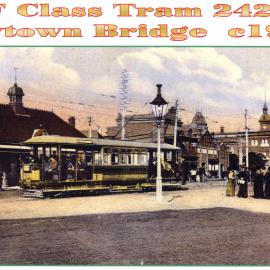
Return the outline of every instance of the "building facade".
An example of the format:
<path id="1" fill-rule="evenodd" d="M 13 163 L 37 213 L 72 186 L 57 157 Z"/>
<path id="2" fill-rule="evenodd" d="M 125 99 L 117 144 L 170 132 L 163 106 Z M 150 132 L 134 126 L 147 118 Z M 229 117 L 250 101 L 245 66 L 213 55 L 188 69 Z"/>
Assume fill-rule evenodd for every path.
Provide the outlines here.
<path id="1" fill-rule="evenodd" d="M 270 116 L 268 112 L 268 107 L 265 101 L 263 108 L 262 113 L 258 121 L 260 129 L 256 131 L 248 131 L 248 152 L 251 152 L 263 154 L 269 163 L 270 157 Z M 238 155 L 237 156 L 239 160 L 239 165 L 243 164 L 243 158 L 246 153 L 246 135 L 244 130 L 241 132 L 226 132 L 222 126 L 220 133 L 216 133 L 216 137 L 219 143 L 224 143 L 228 146 L 230 154 Z"/>
<path id="2" fill-rule="evenodd" d="M 183 125 L 182 121 L 178 119 L 176 128 L 177 132 L 176 143 L 180 149 L 181 155 L 189 169 L 203 167 L 213 176 L 220 176 L 222 171 L 228 166 L 228 154 L 226 146 L 219 147 L 216 141 L 215 136 L 208 131 L 208 126 L 205 118 L 201 112 L 197 111 L 193 118 L 191 123 L 187 125 Z M 157 138 L 156 131 L 156 122 L 152 114 L 138 114 L 140 115 L 127 116 L 125 120 L 126 123 L 125 128 L 126 140 L 131 140 L 149 142 L 156 142 Z M 171 144 L 174 144 L 175 124 L 176 111 L 175 107 L 171 107 L 165 117 L 161 130 L 161 141 Z M 109 138 L 121 139 L 122 119 L 120 113 L 116 120 L 116 126 L 108 128 L 107 134 Z"/>

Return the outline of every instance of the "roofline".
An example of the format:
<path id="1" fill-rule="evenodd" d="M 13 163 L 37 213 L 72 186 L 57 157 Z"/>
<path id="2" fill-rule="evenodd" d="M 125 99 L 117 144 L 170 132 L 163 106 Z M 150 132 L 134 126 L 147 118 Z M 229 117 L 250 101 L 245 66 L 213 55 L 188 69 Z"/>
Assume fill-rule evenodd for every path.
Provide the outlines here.
<path id="1" fill-rule="evenodd" d="M 26 141 L 25 142 L 26 145 L 67 145 L 74 146 L 78 145 L 83 146 L 111 146 L 127 148 L 137 148 L 152 149 L 156 149 L 157 147 L 157 143 L 140 142 L 130 141 L 117 140 L 105 139 L 96 139 L 72 137 L 68 137 L 53 135 L 42 135 L 44 136 L 40 136 L 34 137 Z M 166 143 L 161 143 L 161 149 L 170 150 L 180 150 L 180 148 Z"/>

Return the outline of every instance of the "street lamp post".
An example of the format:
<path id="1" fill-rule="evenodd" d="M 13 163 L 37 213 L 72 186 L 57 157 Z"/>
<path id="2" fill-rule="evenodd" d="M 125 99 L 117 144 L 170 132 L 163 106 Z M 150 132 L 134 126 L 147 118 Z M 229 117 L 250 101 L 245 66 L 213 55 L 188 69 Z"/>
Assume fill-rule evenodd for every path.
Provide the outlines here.
<path id="1" fill-rule="evenodd" d="M 162 200 L 162 186 L 161 167 L 161 151 L 160 140 L 161 142 L 160 130 L 162 123 L 162 121 L 166 113 L 168 102 L 165 101 L 161 94 L 161 92 L 162 84 L 157 84 L 157 95 L 154 100 L 150 103 L 152 106 L 153 113 L 156 121 L 157 127 L 157 167 L 156 188 L 156 197 L 157 201 L 161 202 Z"/>

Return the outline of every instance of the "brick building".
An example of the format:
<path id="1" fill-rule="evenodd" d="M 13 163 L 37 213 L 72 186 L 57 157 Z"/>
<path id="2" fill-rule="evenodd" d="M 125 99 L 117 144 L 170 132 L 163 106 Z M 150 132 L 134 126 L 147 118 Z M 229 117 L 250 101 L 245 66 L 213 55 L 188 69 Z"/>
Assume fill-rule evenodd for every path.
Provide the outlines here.
<path id="1" fill-rule="evenodd" d="M 125 139 L 128 140 L 147 142 L 156 142 L 157 138 L 156 125 L 156 121 L 152 113 L 150 114 L 141 114 L 126 116 L 125 120 L 126 124 L 125 129 Z M 161 142 L 167 141 L 168 138 L 172 139 L 174 135 L 175 119 L 175 115 L 176 111 L 175 107 L 171 107 L 166 114 L 165 119 L 162 125 L 161 132 Z M 107 136 L 114 139 L 121 139 L 121 132 L 122 126 L 121 119 L 121 114 L 118 114 L 116 121 L 116 126 L 108 127 L 107 132 Z M 177 126 L 177 130 L 180 131 L 182 124 L 181 120 L 178 120 Z"/>
<path id="2" fill-rule="evenodd" d="M 8 91 L 7 95 L 9 96 L 9 104 L 0 104 L 0 169 L 5 175 L 9 185 L 17 185 L 19 180 L 19 176 L 20 158 L 29 153 L 29 148 L 23 145 L 23 142 L 33 136 L 40 135 L 46 133 L 53 135 L 57 135 L 79 137 L 86 137 L 75 128 L 75 119 L 71 117 L 68 124 L 54 113 L 49 111 L 27 108 L 24 106 L 23 102 L 24 90 L 15 83 Z"/>

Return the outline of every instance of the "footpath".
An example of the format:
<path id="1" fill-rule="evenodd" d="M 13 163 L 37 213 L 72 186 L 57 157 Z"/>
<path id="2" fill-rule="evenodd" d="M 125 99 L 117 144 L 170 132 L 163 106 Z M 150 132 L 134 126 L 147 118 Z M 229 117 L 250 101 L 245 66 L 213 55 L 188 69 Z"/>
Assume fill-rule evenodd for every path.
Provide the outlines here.
<path id="1" fill-rule="evenodd" d="M 251 196 L 253 195 L 252 186 L 249 185 L 249 197 L 245 199 L 236 197 L 226 197 L 226 181 L 210 181 L 198 183 L 187 183 L 188 190 L 184 190 L 163 192 L 163 202 L 157 202 L 155 196 L 155 192 L 143 193 L 118 194 L 97 196 L 64 198 L 54 199 L 39 199 L 22 197 L 18 192 L 14 195 L 14 191 L 4 191 L 0 192 L 0 219 L 15 219 L 36 218 L 83 215 L 94 214 L 117 213 L 140 212 L 145 212 L 167 210 L 182 210 L 193 209 L 214 208 L 221 207 L 238 209 L 256 212 L 270 213 L 270 200 L 262 199 L 255 199 Z"/>

